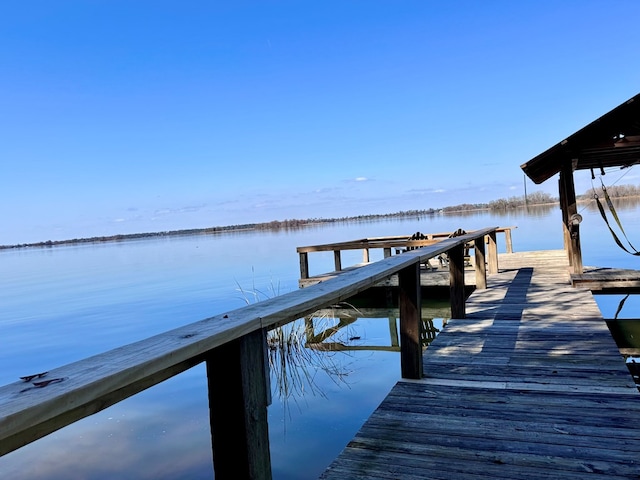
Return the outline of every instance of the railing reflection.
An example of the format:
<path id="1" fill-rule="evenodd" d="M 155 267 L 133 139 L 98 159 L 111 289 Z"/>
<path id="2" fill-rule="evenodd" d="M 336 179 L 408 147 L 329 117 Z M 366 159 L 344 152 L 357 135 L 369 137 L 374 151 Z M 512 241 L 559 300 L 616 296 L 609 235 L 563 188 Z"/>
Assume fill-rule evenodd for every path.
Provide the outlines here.
<path id="1" fill-rule="evenodd" d="M 0 457 L 44 436 L 162 382 L 203 362 L 206 366 L 214 470 L 216 478 L 272 478 L 267 417 L 269 398 L 269 376 L 265 362 L 267 358 L 285 368 L 280 374 L 287 379 L 287 361 L 297 356 L 301 336 L 295 331 L 283 332 L 279 340 L 268 333 L 293 322 L 316 310 L 362 293 L 389 277 L 397 275 L 399 312 L 391 316 L 400 319 L 399 338 L 397 329 L 389 329 L 391 347 L 400 343 L 401 378 L 418 379 L 422 377 L 422 338 L 428 339 L 432 334 L 422 335 L 420 265 L 442 254 L 447 254 L 449 262 L 449 297 L 451 318 L 465 318 L 464 248 L 470 241 L 474 243 L 476 289 L 486 288 L 486 274 L 497 272 L 496 227 L 489 227 L 457 237 L 444 239 L 435 244 L 384 259 L 342 274 L 335 279 L 223 313 L 66 365 L 49 370 L 50 380 L 60 380 L 25 392 L 24 380 L 0 387 Z M 485 257 L 485 237 L 490 243 Z M 303 321 L 301 329 L 306 332 L 307 328 Z"/>
<path id="2" fill-rule="evenodd" d="M 313 315 L 305 318 L 306 346 L 311 349 L 322 351 L 387 351 L 400 352 L 399 317 L 399 308 L 368 308 L 363 311 L 356 309 L 341 308 L 320 310 Z M 362 336 L 344 335 L 340 338 L 335 338 L 358 320 L 364 318 L 386 319 L 388 321 L 389 345 L 361 344 Z M 422 327 L 420 335 L 421 344 L 423 348 L 428 346 L 446 324 L 451 312 L 449 308 L 435 308 L 424 307 L 422 311 Z M 334 320 L 334 324 L 327 325 L 328 318 Z"/>
<path id="3" fill-rule="evenodd" d="M 399 327 L 399 309 L 395 307 L 373 307 L 359 308 L 347 303 L 328 308 L 319 310 L 294 322 L 269 330 L 267 334 L 268 360 L 273 393 L 287 410 L 291 401 L 296 402 L 307 395 L 325 396 L 326 380 L 337 385 L 347 385 L 354 368 L 354 358 L 347 353 L 354 352 L 402 352 Z M 420 344 L 424 350 L 445 326 L 452 313 L 448 302 L 432 301 L 421 310 Z M 368 331 L 371 325 L 368 320 L 386 322 L 387 329 L 375 327 L 375 332 Z M 388 341 L 380 340 L 382 334 L 383 340 L 388 334 Z"/>

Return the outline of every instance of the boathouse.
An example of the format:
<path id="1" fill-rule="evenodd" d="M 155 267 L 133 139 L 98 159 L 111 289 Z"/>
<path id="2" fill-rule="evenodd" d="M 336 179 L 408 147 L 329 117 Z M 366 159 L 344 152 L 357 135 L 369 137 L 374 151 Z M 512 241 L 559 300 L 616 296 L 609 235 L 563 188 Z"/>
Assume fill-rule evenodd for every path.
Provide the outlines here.
<path id="1" fill-rule="evenodd" d="M 640 162 L 640 97 L 636 96 L 522 165 L 525 174 L 538 185 L 559 174 L 559 193 L 564 233 L 564 250 L 509 253 L 500 255 L 500 268 L 467 298 L 459 316 L 452 311 L 452 320 L 424 351 L 419 377 L 399 382 L 322 476 L 322 480 L 349 478 L 507 478 L 511 479 L 552 478 L 638 478 L 640 447 L 640 396 L 631 379 L 639 380 L 630 363 L 628 374 L 623 357 L 638 355 L 637 347 L 624 352 L 614 341 L 591 292 L 600 290 L 638 291 L 638 271 L 597 268 L 609 272 L 597 281 L 585 275 L 580 244 L 580 216 L 578 212 L 573 174 L 580 169 L 604 174 L 604 168 L 626 168 Z"/>
<path id="2" fill-rule="evenodd" d="M 563 222 L 565 250 L 568 254 L 571 267 L 574 274 L 583 274 L 582 254 L 580 243 L 580 216 L 577 210 L 573 173 L 578 170 L 591 170 L 593 179 L 596 171 L 604 175 L 604 169 L 610 167 L 627 168 L 640 162 L 640 94 L 638 94 L 520 166 L 527 176 L 536 184 L 541 184 L 559 173 L 559 196 Z"/>

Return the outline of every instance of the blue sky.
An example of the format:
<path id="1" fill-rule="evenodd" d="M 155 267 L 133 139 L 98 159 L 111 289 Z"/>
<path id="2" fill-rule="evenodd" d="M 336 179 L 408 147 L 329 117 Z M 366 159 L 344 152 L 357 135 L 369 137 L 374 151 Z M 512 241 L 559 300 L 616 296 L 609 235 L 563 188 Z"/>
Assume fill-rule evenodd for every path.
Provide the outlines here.
<path id="1" fill-rule="evenodd" d="M 0 188 L 0 244 L 247 223 L 293 218 L 336 217 L 473 203 L 523 194 L 523 173 L 518 166 L 640 91 L 639 30 L 640 1 L 559 1 L 249 1 L 37 0 L 29 2 L 3 2 L 0 6 Z M 552 179 L 539 187 L 529 184 L 528 191 L 541 190 L 556 194 L 556 182 Z M 638 182 L 631 173 L 623 183 Z M 578 179 L 577 191 L 589 186 Z"/>

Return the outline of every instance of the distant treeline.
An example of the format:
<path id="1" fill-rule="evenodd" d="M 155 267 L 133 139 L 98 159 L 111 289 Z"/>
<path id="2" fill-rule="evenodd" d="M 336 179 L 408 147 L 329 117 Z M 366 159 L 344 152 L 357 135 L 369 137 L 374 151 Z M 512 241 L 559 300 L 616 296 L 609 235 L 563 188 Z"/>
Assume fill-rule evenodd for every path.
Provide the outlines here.
<path id="1" fill-rule="evenodd" d="M 528 205 L 541 205 L 557 203 L 559 199 L 547 193 L 543 192 L 535 192 L 526 196 L 517 196 L 506 199 L 500 199 L 489 202 L 488 207 L 492 210 L 502 210 L 518 208 Z"/>
<path id="2" fill-rule="evenodd" d="M 53 241 L 49 240 L 41 242 L 12 245 L 0 245 L 0 249 L 35 247 L 50 247 L 62 245 L 88 243 L 111 242 L 160 237 L 218 234 L 256 230 L 269 230 L 298 229 L 319 224 L 371 221 L 390 218 L 430 216 L 482 210 L 490 210 L 501 211 L 536 205 L 544 205 L 558 203 L 558 198 L 544 192 L 535 192 L 525 196 L 516 196 L 504 199 L 494 200 L 488 203 L 462 204 L 435 209 L 410 210 L 384 214 L 376 214 L 330 218 L 288 219 L 266 222 L 212 227 L 197 229 L 188 229 L 147 233 L 121 234 L 116 235 Z M 640 187 L 633 185 L 608 186 L 607 191 L 611 197 L 629 197 L 640 196 Z M 580 200 L 588 200 L 593 198 L 593 189 L 576 197 Z"/>
<path id="3" fill-rule="evenodd" d="M 636 185 L 613 185 L 606 188 L 608 195 L 613 198 L 636 197 L 640 197 L 640 187 Z M 594 198 L 594 193 L 596 193 L 600 196 L 604 196 L 604 191 L 603 193 L 602 188 L 599 187 L 594 190 L 590 190 L 581 195 L 576 196 L 578 200 L 590 200 Z"/>
<path id="4" fill-rule="evenodd" d="M 522 207 L 528 205 L 532 205 L 555 204 L 559 202 L 559 198 L 543 192 L 535 192 L 526 196 L 521 196 L 511 197 L 507 199 L 500 199 L 492 201 L 487 204 L 487 208 L 491 210 L 504 210 Z M 612 198 L 621 198 L 640 197 L 640 187 L 635 185 L 614 185 L 606 187 L 608 195 Z M 588 201 L 593 199 L 595 193 L 600 196 L 604 196 L 603 188 L 599 187 L 585 192 L 585 193 L 576 195 L 576 200 L 581 201 Z M 455 209 L 459 207 L 449 207 Z"/>
<path id="5" fill-rule="evenodd" d="M 31 247 L 50 247 L 63 245 L 87 243 L 91 243 L 112 242 L 159 237 L 180 236 L 191 235 L 214 234 L 240 230 L 250 230 L 255 228 L 255 224 L 245 224 L 239 225 L 213 227 L 198 229 L 188 229 L 169 231 L 143 233 L 125 234 L 120 234 L 108 236 L 100 236 L 62 240 L 49 240 L 41 242 L 10 245 L 0 245 L 0 249 Z"/>

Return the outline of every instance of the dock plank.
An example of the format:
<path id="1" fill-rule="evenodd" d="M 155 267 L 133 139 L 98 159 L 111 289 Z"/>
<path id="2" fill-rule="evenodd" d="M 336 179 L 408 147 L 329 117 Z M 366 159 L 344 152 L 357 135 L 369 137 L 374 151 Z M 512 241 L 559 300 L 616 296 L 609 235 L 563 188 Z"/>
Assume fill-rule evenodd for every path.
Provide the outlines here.
<path id="1" fill-rule="evenodd" d="M 625 292 L 632 291 L 636 293 L 640 290 L 640 270 L 629 269 L 585 267 L 583 274 L 571 274 L 571 281 L 574 286 L 579 286 L 588 288 L 594 291 L 606 293 L 613 293 L 617 291 L 623 291 Z"/>
<path id="2" fill-rule="evenodd" d="M 562 251 L 545 252 L 524 252 L 500 256 L 501 273 L 488 277 L 488 290 L 474 292 L 468 300 L 466 319 L 452 319 L 426 349 L 423 358 L 424 376 L 421 380 L 399 382 L 320 478 L 469 479 L 492 478 L 517 479 L 640 478 L 640 394 L 589 290 L 571 287 L 566 256 Z"/>

